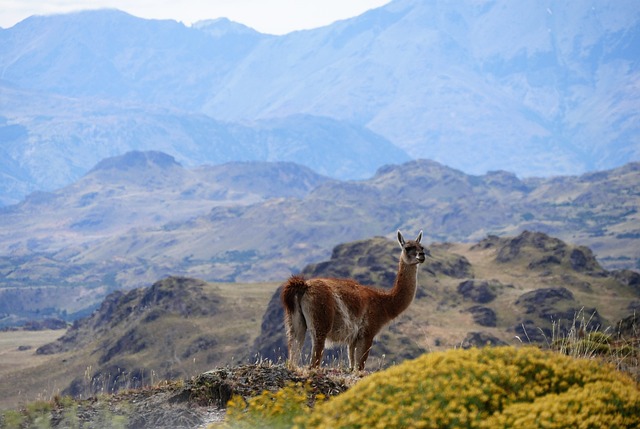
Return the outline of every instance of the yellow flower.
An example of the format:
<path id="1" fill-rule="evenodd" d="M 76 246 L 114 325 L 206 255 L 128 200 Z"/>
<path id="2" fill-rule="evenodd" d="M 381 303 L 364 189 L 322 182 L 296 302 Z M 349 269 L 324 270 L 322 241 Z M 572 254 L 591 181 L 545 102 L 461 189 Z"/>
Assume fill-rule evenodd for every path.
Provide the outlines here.
<path id="1" fill-rule="evenodd" d="M 365 378 L 348 391 L 317 406 L 309 415 L 298 420 L 301 427 L 361 428 L 370 427 L 419 427 L 428 428 L 461 427 L 474 428 L 513 427 L 572 427 L 583 421 L 595 422 L 608 418 L 620 427 L 636 427 L 640 413 L 640 402 L 637 385 L 625 375 L 594 361 L 581 360 L 533 348 L 500 348 L 458 350 L 429 354 Z M 622 386 L 618 392 L 614 386 Z"/>

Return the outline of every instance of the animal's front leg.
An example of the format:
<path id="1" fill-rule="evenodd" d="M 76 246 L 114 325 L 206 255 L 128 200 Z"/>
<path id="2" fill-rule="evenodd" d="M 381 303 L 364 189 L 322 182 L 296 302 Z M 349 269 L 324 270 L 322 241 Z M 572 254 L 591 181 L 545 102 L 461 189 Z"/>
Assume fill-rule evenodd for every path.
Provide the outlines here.
<path id="1" fill-rule="evenodd" d="M 324 307 L 319 306 L 314 308 L 310 317 L 309 330 L 312 342 L 311 365 L 312 368 L 319 367 L 321 364 L 326 339 L 331 331 L 333 324 L 333 313 Z"/>
<path id="2" fill-rule="evenodd" d="M 358 365 L 358 370 L 360 371 L 364 370 L 366 361 L 368 358 L 369 353 L 372 346 L 373 341 L 373 337 L 365 337 L 358 340 L 356 344 L 355 351 L 355 355 Z"/>

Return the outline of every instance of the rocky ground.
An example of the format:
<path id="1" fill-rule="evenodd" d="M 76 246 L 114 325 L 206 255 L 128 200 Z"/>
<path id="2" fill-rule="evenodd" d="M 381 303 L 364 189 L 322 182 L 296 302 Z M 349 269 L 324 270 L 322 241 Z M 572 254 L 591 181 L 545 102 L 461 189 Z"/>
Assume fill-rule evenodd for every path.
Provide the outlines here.
<path id="1" fill-rule="evenodd" d="M 224 421 L 226 402 L 234 395 L 240 395 L 246 398 L 258 395 L 265 390 L 276 391 L 291 382 L 310 383 L 312 395 L 321 394 L 330 397 L 345 391 L 364 374 L 353 374 L 341 369 L 326 369 L 315 371 L 304 369 L 292 371 L 285 366 L 263 363 L 216 369 L 199 375 L 189 380 L 166 382 L 150 387 L 125 391 L 112 395 L 101 395 L 78 401 L 72 401 L 67 398 L 54 398 L 50 412 L 50 427 L 55 428 L 70 427 L 70 422 L 76 422 L 79 427 L 92 428 L 119 427 L 140 429 L 187 428 L 192 429 L 206 428 L 209 424 Z M 21 410 L 25 422 L 34 423 L 43 416 L 32 410 Z M 7 421 L 3 421 L 0 427 L 8 427 Z"/>

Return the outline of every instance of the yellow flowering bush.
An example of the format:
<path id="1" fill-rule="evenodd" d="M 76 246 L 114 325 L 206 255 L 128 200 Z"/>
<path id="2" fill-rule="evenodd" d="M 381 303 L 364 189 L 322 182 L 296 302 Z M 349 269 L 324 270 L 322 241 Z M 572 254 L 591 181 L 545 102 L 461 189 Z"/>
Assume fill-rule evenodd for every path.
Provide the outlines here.
<path id="1" fill-rule="evenodd" d="M 638 427 L 640 423 L 640 392 L 635 382 L 624 374 L 595 360 L 578 359 L 531 347 L 520 348 L 500 347 L 493 348 L 458 350 L 428 354 L 363 379 L 348 391 L 316 406 L 313 412 L 299 415 L 294 421 L 298 427 L 345 428 L 513 428 L 611 427 L 624 428 Z"/>
<path id="2" fill-rule="evenodd" d="M 241 395 L 236 395 L 227 403 L 226 428 L 244 428 L 251 429 L 260 427 L 279 428 L 287 428 L 292 426 L 294 417 L 310 412 L 309 399 L 312 395 L 309 384 L 303 385 L 299 383 L 291 383 L 276 392 L 264 391 L 261 395 L 245 400 Z M 318 401 L 324 400 L 324 395 L 319 394 L 312 398 Z"/>
<path id="3" fill-rule="evenodd" d="M 590 428 L 626 428 L 637 427 L 640 423 L 637 404 L 638 392 L 636 387 L 629 384 L 619 384 L 603 381 L 598 381 L 579 387 L 573 387 L 560 394 L 549 394 L 537 399 L 531 403 L 516 403 L 509 405 L 501 412 L 495 414 L 483 422 L 479 427 L 488 429 L 501 428 L 528 428 L 532 427 L 585 429 Z M 635 397 L 635 406 L 628 399 Z"/>

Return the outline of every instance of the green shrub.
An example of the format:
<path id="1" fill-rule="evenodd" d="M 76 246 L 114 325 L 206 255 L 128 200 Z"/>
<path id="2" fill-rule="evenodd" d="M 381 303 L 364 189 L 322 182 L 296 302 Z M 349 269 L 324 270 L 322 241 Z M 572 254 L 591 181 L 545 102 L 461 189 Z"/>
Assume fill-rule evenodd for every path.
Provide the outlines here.
<path id="1" fill-rule="evenodd" d="M 117 414 L 109 410 L 105 404 L 96 408 L 97 412 L 91 422 L 82 422 L 79 416 L 79 405 L 74 399 L 68 396 L 63 397 L 57 396 L 51 401 L 37 401 L 27 404 L 24 409 L 17 411 L 10 410 L 0 414 L 0 429 L 48 429 L 53 427 L 57 428 L 72 429 L 92 428 L 109 429 L 123 429 L 127 427 L 128 419 L 126 415 Z"/>
<path id="2" fill-rule="evenodd" d="M 294 420 L 299 427 L 346 428 L 394 428 L 442 428 L 545 427 L 553 428 L 574 427 L 607 427 L 630 428 L 640 425 L 640 391 L 634 381 L 624 374 L 595 360 L 578 359 L 532 347 L 519 348 L 501 347 L 493 348 L 458 350 L 428 354 L 365 378 L 348 391 L 316 407 L 311 413 L 301 415 Z M 614 422 L 603 426 L 599 422 Z"/>
<path id="3" fill-rule="evenodd" d="M 17 411 L 9 410 L 10 411 L 5 411 L 0 419 L 0 428 L 7 429 L 17 429 L 21 428 L 24 422 L 25 418 L 21 413 Z"/>

